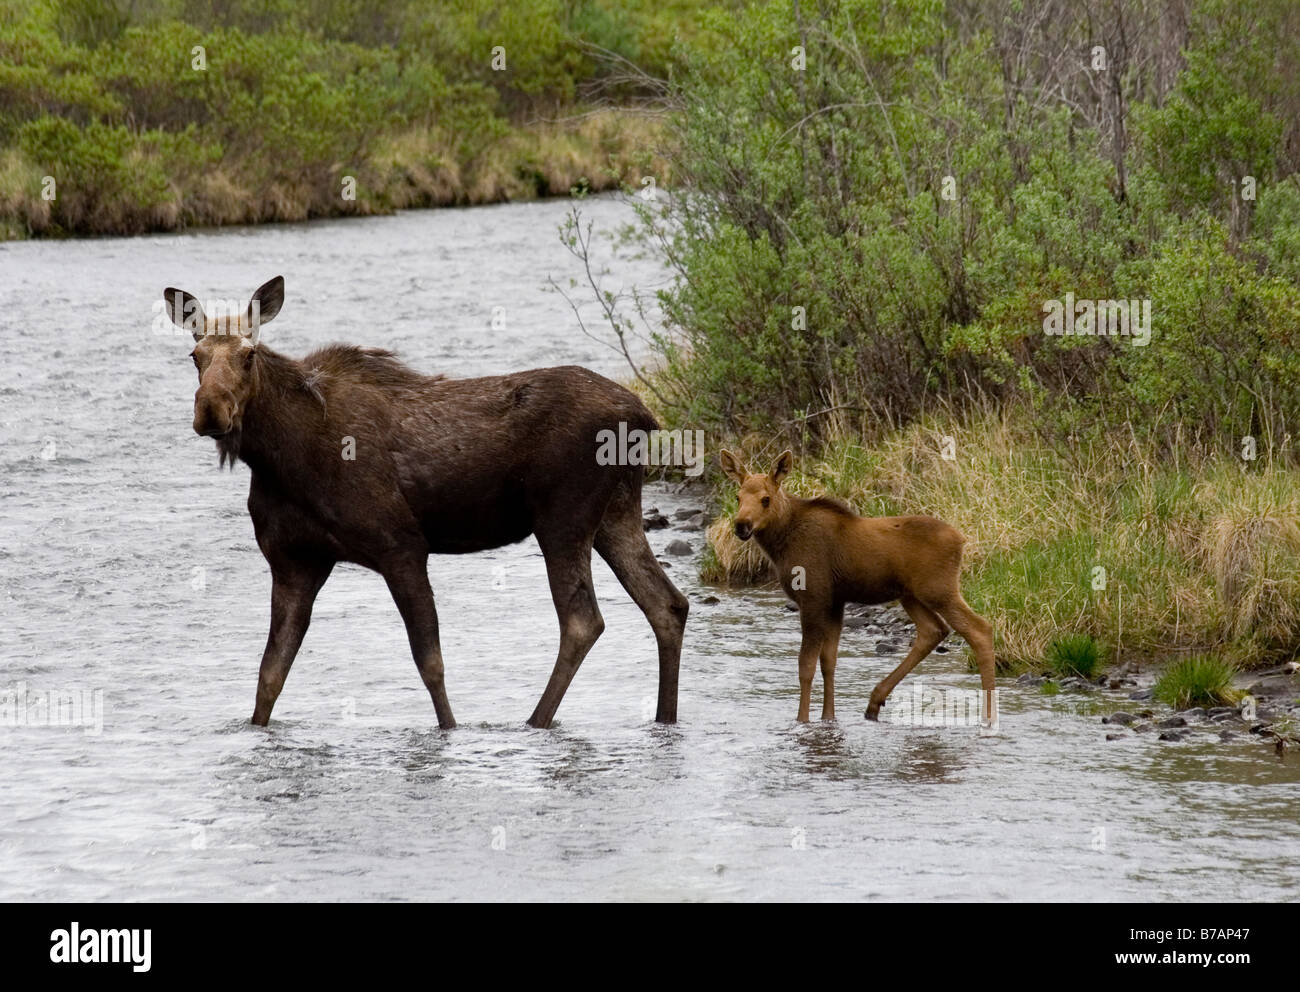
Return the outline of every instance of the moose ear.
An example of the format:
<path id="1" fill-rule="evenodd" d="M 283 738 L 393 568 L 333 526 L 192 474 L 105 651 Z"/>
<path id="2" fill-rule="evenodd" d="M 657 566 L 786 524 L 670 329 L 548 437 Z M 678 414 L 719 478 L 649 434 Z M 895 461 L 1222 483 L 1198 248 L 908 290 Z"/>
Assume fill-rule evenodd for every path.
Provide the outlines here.
<path id="1" fill-rule="evenodd" d="M 778 458 L 771 471 L 770 475 L 774 483 L 779 485 L 784 478 L 788 475 L 792 468 L 793 464 L 793 452 L 787 448 Z"/>
<path id="2" fill-rule="evenodd" d="M 734 481 L 742 484 L 747 476 L 747 471 L 735 454 L 723 448 L 719 455 L 720 465 L 725 474 Z"/>
<path id="3" fill-rule="evenodd" d="M 251 343 L 256 344 L 259 330 L 261 325 L 273 319 L 281 309 L 284 299 L 284 281 L 282 276 L 276 276 L 259 287 L 253 296 L 248 309 L 248 325 L 251 329 Z"/>
<path id="4" fill-rule="evenodd" d="M 171 320 L 179 327 L 190 330 L 196 340 L 202 339 L 206 329 L 206 318 L 200 303 L 195 297 L 185 291 L 170 287 L 164 290 L 164 301 Z"/>

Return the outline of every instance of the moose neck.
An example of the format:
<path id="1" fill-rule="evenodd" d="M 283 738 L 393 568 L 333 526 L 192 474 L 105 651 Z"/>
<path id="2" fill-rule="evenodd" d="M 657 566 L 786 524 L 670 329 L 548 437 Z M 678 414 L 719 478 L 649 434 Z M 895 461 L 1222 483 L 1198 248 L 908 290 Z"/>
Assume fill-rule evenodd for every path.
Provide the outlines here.
<path id="1" fill-rule="evenodd" d="M 323 401 L 313 391 L 298 362 L 259 345 L 259 353 L 255 361 L 253 389 L 244 409 L 236 454 L 249 466 L 254 475 L 268 479 L 307 477 L 296 463 L 312 457 L 318 433 L 310 429 L 324 423 Z"/>
<path id="2" fill-rule="evenodd" d="M 754 534 L 754 538 L 767 556 L 774 562 L 779 563 L 782 554 L 793 532 L 794 515 L 786 497 L 781 497 L 786 501 L 781 514 L 761 531 Z"/>

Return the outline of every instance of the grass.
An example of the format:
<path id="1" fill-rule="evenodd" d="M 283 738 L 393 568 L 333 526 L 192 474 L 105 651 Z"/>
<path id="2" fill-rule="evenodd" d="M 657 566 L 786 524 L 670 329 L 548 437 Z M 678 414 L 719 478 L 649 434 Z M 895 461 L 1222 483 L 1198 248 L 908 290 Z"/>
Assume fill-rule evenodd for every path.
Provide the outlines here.
<path id="1" fill-rule="evenodd" d="M 1231 688 L 1231 681 L 1236 670 L 1234 666 L 1214 656 L 1199 655 L 1179 660 L 1168 667 L 1154 686 L 1154 697 L 1178 709 L 1184 709 L 1194 706 L 1226 705 L 1236 702 L 1239 694 Z"/>
<path id="2" fill-rule="evenodd" d="M 1116 659 L 1160 661 L 1174 653 L 1213 653 L 1242 668 L 1276 663 L 1300 652 L 1300 471 L 1285 464 L 1284 456 L 1244 464 L 1232 454 L 1146 441 L 1136 429 L 1056 445 L 1043 441 L 1028 410 L 987 410 L 964 418 L 938 410 L 901 429 L 884 431 L 869 439 L 846 429 L 815 454 L 798 459 L 787 487 L 797 495 L 835 494 L 866 515 L 927 514 L 946 520 L 966 534 L 962 592 L 973 608 L 993 622 L 1000 668 L 1037 671 L 1065 631 L 1091 638 Z M 740 543 L 731 530 L 736 488 L 723 480 L 719 494 L 721 512 L 707 532 L 711 548 L 701 573 L 706 581 L 740 584 L 769 580 L 770 568 L 752 542 Z M 751 468 L 768 464 L 785 442 L 751 436 L 735 442 Z M 956 440 L 956 459 L 944 459 L 940 449 L 946 436 Z"/>
<path id="3" fill-rule="evenodd" d="M 1058 677 L 1076 676 L 1091 680 L 1095 678 L 1102 668 L 1101 648 L 1097 641 L 1089 634 L 1071 634 L 1053 641 L 1048 648 L 1046 659 L 1049 668 Z"/>

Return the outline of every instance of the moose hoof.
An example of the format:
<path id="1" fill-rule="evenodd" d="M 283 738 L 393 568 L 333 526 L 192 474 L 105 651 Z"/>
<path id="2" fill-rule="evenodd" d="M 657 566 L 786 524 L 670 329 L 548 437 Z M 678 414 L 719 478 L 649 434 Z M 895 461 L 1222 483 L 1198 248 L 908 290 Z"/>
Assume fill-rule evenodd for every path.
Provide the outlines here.
<path id="1" fill-rule="evenodd" d="M 884 705 L 883 701 L 879 703 L 872 702 L 866 710 L 864 715 L 867 720 L 872 721 L 877 721 L 880 708 Z"/>

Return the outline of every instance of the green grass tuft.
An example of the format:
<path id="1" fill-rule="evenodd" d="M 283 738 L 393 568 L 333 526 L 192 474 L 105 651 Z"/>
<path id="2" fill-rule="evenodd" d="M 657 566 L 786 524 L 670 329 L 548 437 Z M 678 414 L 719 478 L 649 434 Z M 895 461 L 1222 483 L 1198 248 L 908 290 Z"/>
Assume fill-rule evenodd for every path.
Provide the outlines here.
<path id="1" fill-rule="evenodd" d="M 1085 633 L 1077 633 L 1061 637 L 1051 642 L 1046 653 L 1046 658 L 1049 669 L 1059 677 L 1076 676 L 1088 679 L 1094 679 L 1100 671 L 1102 664 L 1101 648 L 1095 638 Z"/>
<path id="2" fill-rule="evenodd" d="M 1199 705 L 1220 705 L 1236 703 L 1240 694 L 1231 688 L 1231 681 L 1236 671 L 1233 665 L 1214 656 L 1199 655 L 1180 660 L 1169 667 L 1154 686 L 1154 697 L 1178 709 L 1184 709 Z"/>

